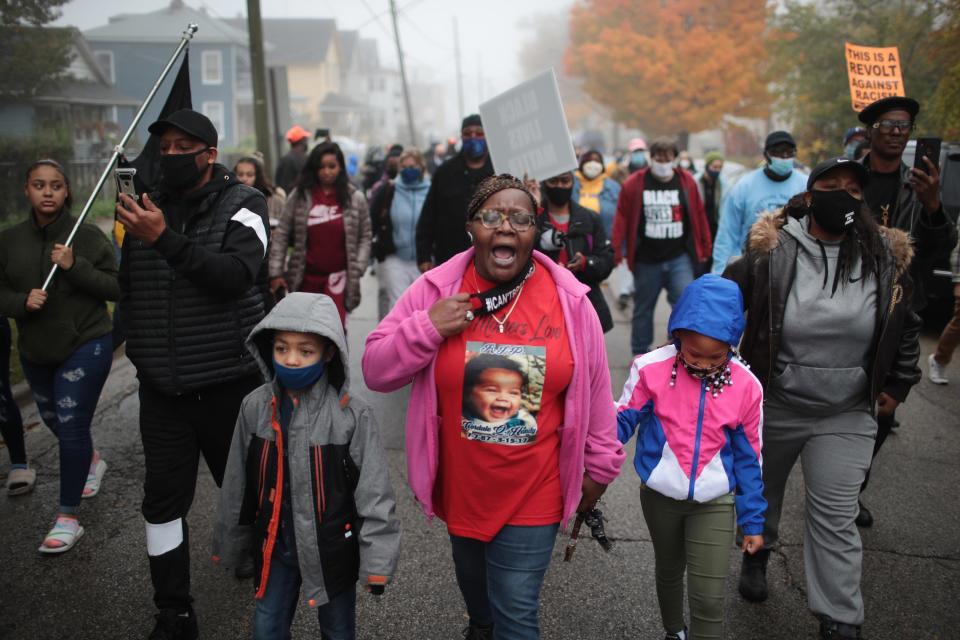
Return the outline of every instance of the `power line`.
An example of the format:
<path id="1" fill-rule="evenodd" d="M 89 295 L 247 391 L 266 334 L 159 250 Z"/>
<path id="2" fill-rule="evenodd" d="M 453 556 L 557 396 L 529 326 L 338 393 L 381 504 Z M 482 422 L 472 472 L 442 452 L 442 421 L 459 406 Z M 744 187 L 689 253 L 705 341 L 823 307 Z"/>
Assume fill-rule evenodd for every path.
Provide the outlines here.
<path id="1" fill-rule="evenodd" d="M 452 54 L 454 53 L 453 49 L 438 42 L 425 32 L 420 27 L 413 19 L 403 13 L 399 13 L 400 17 L 404 19 L 407 25 L 413 28 L 421 37 L 425 41 L 438 49 L 442 52 L 448 54 Z"/>

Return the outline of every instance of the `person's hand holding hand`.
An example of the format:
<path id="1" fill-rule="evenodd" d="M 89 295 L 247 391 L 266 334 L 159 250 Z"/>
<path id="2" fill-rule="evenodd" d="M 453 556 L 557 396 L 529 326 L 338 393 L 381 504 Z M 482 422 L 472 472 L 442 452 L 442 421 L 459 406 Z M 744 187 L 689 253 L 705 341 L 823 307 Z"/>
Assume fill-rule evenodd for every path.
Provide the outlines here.
<path id="1" fill-rule="evenodd" d="M 752 555 L 761 550 L 764 546 L 763 535 L 745 535 L 742 542 L 741 549 L 748 554 Z"/>
<path id="2" fill-rule="evenodd" d="M 461 333 L 468 326 L 470 321 L 467 316 L 467 312 L 471 310 L 470 293 L 459 293 L 453 296 L 439 300 L 429 309 L 428 314 L 432 323 L 439 333 L 445 338 Z"/>
<path id="3" fill-rule="evenodd" d="M 51 261 L 65 271 L 70 270 L 74 264 L 74 255 L 71 247 L 67 245 L 56 243 L 51 253 Z"/>

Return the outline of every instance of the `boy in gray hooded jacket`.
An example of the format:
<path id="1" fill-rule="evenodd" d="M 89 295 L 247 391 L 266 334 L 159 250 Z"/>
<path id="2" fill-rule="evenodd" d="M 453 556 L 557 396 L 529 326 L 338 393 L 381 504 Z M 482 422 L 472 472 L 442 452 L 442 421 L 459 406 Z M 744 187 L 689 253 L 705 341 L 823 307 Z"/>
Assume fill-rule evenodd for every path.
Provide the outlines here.
<path id="1" fill-rule="evenodd" d="M 256 598 L 253 638 L 290 638 L 290 627 L 301 593 L 310 607 L 316 607 L 323 637 L 335 640 L 355 638 L 355 583 L 361 578 L 372 593 L 380 594 L 395 570 L 399 551 L 399 523 L 395 515 L 395 501 L 376 424 L 369 408 L 349 396 L 347 347 L 337 308 L 328 296 L 295 292 L 285 297 L 253 330 L 245 343 L 269 381 L 248 395 L 241 406 L 224 479 L 214 545 L 214 559 L 233 567 L 247 554 L 254 554 Z"/>

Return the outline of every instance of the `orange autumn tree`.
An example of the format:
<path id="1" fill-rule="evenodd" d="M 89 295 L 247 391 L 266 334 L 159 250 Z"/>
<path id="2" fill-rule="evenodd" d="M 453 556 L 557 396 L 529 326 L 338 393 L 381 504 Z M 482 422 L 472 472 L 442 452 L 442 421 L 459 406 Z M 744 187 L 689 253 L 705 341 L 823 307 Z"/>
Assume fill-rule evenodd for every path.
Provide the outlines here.
<path id="1" fill-rule="evenodd" d="M 579 0 L 570 11 L 571 41 L 565 60 L 569 73 L 584 78 L 583 90 L 598 102 L 610 108 L 615 120 L 654 135 L 674 135 L 685 148 L 690 133 L 718 126 L 725 114 L 759 117 L 765 117 L 770 103 L 762 71 L 768 54 L 765 44 L 767 5 L 766 0 L 714 0 L 710 2 L 695 0 Z"/>

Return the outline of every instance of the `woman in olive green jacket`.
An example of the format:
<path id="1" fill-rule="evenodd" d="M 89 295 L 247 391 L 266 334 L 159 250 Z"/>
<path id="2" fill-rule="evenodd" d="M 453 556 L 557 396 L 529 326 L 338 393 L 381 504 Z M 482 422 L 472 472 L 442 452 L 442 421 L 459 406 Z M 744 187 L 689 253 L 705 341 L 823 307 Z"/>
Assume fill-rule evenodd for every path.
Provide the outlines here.
<path id="1" fill-rule="evenodd" d="M 19 333 L 18 343 L 23 369 L 43 421 L 58 438 L 60 459 L 60 502 L 56 522 L 39 549 L 40 553 L 55 554 L 70 550 L 84 533 L 76 517 L 81 500 L 96 495 L 107 465 L 93 448 L 90 426 L 98 400 L 112 362 L 112 324 L 105 301 L 119 299 L 116 260 L 112 244 L 96 226 L 82 224 L 70 247 L 64 244 L 77 220 L 69 214 L 71 200 L 69 182 L 63 168 L 53 160 L 40 160 L 27 169 L 25 191 L 32 210 L 27 220 L 0 233 L 0 314 L 15 319 Z M 41 287 L 53 263 L 59 271 L 46 292 Z"/>

